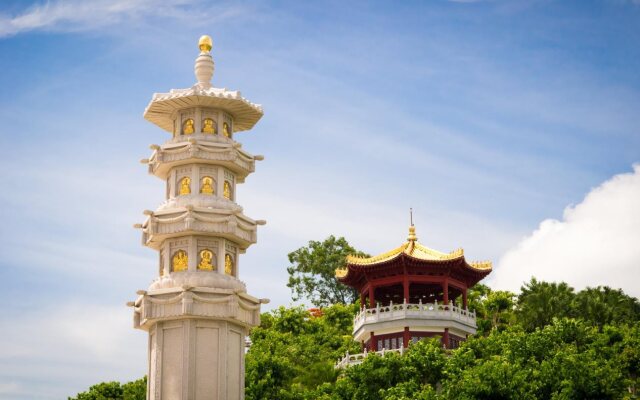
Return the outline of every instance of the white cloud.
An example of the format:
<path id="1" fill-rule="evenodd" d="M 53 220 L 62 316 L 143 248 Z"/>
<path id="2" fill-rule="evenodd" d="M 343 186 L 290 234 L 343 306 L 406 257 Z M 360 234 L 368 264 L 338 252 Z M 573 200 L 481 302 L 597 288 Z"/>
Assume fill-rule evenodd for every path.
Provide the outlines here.
<path id="1" fill-rule="evenodd" d="M 180 13 L 179 7 L 190 4 L 194 0 L 95 0 L 91 1 L 75 0 L 57 0 L 35 5 L 18 15 L 14 16 L 0 15 L 0 37 L 9 36 L 28 31 L 44 29 L 69 31 L 93 29 L 114 24 L 126 20 L 146 15 L 176 15 Z"/>
<path id="2" fill-rule="evenodd" d="M 82 304 L 51 304 L 34 313 L 26 314 L 4 314 L 0 319 L 0 324 L 3 328 L 3 340 L 0 344 L 0 398 L 23 399 L 39 398 L 44 399 L 64 398 L 87 389 L 90 385 L 107 380 L 119 380 L 126 381 L 141 377 L 145 374 L 146 333 L 132 329 L 131 310 L 122 305 L 107 307 L 86 302 Z"/>
<path id="3" fill-rule="evenodd" d="M 524 281 L 528 281 L 531 276 L 548 281 L 565 281 L 579 290 L 587 286 L 607 285 L 616 288 L 621 288 L 630 295 L 640 297 L 640 289 L 637 279 L 640 267 L 640 165 L 635 165 L 633 172 L 615 176 L 590 192 L 580 204 L 565 209 L 562 221 L 548 219 L 542 222 L 536 230 L 503 256 L 493 274 L 492 286 L 516 291 Z"/>

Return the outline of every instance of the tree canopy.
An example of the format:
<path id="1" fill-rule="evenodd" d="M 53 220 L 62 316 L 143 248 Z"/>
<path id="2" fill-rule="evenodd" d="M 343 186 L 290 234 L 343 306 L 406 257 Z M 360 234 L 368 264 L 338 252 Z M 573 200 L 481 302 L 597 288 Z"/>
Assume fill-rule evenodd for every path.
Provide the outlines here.
<path id="1" fill-rule="evenodd" d="M 289 276 L 287 285 L 292 291 L 293 300 L 307 299 L 314 305 L 318 307 L 327 306 L 333 304 L 353 304 L 358 298 L 358 294 L 354 289 L 338 282 L 335 277 L 335 270 L 345 265 L 347 255 L 369 256 L 353 248 L 344 237 L 337 238 L 332 235 L 323 241 L 309 241 L 308 245 L 300 248 L 288 254 L 288 259 L 291 264 L 287 269 Z"/>
<path id="2" fill-rule="evenodd" d="M 359 346 L 350 339 L 351 320 L 348 307 L 340 305 L 323 308 L 324 316 L 316 319 L 303 308 L 281 308 L 265 315 L 264 323 L 252 333 L 253 345 L 247 355 L 247 399 L 393 400 L 498 399 L 635 399 L 640 368 L 640 315 L 635 311 L 638 301 L 618 290 L 614 296 L 609 288 L 586 289 L 577 293 L 565 284 L 552 284 L 531 280 L 520 295 L 502 291 L 491 291 L 488 287 L 480 285 L 470 292 L 470 303 L 478 313 L 478 323 L 486 328 L 454 350 L 445 350 L 438 339 L 425 340 L 411 345 L 404 355 L 391 352 L 383 356 L 371 354 L 360 364 L 341 371 L 331 370 L 334 361 L 346 351 L 359 352 Z M 563 292 L 565 307 L 552 308 L 547 320 L 532 312 L 531 306 L 549 293 L 558 291 Z M 582 297 L 588 295 L 594 298 L 612 296 L 617 301 L 605 301 L 595 309 L 606 308 L 606 315 L 625 315 L 625 319 L 614 320 L 604 325 L 600 323 L 602 312 L 592 313 L 582 305 Z M 573 316 L 586 309 L 583 319 Z"/>
<path id="3" fill-rule="evenodd" d="M 352 354 L 360 352 L 360 345 L 353 341 L 351 334 L 353 319 L 358 305 L 334 304 L 312 313 L 301 306 L 288 308 L 281 307 L 263 314 L 261 325 L 251 331 L 252 344 L 246 356 L 246 399 L 321 400 L 410 400 L 491 399 L 637 399 L 637 388 L 640 371 L 640 308 L 637 299 L 607 287 L 588 288 L 577 292 L 567 285 L 543 282 L 531 279 L 519 294 L 492 290 L 482 284 L 469 290 L 469 305 L 477 312 L 479 333 L 454 350 L 445 350 L 438 339 L 425 340 L 411 345 L 404 354 L 369 355 L 362 364 L 342 370 L 334 369 L 335 362 L 348 351 Z M 146 387 L 146 379 L 122 385 L 116 382 L 101 383 L 78 395 L 72 400 L 143 400 Z M 557 296 L 551 306 L 545 296 Z"/>
<path id="4" fill-rule="evenodd" d="M 69 397 L 68 400 L 145 400 L 146 396 L 147 376 L 143 377 L 143 378 L 123 384 L 115 381 L 99 383 L 90 387 L 88 391 L 78 393 L 76 397 Z"/>
<path id="5" fill-rule="evenodd" d="M 468 291 L 469 308 L 476 312 L 478 333 L 453 350 L 445 350 L 438 339 L 426 339 L 412 344 L 403 355 L 391 351 L 383 356 L 371 354 L 359 365 L 340 370 L 334 368 L 335 362 L 346 353 L 360 353 L 360 344 L 352 340 L 353 317 L 358 309 L 356 291 L 339 283 L 334 277 L 335 269 L 344 265 L 347 254 L 367 255 L 356 250 L 343 238 L 331 236 L 322 242 L 314 241 L 289 254 L 289 286 L 295 300 L 305 298 L 321 309 L 311 312 L 303 307 L 281 307 L 262 314 L 261 324 L 250 332 L 252 344 L 246 355 L 245 395 L 247 400 L 275 399 L 290 400 L 408 400 L 489 399 L 637 399 L 637 389 L 640 372 L 640 302 L 621 290 L 600 286 L 577 291 L 565 283 L 545 282 L 533 278 L 522 286 L 520 292 L 494 291 L 480 283 Z M 146 377 L 130 383 L 106 382 L 95 385 L 70 400 L 145 400 Z"/>

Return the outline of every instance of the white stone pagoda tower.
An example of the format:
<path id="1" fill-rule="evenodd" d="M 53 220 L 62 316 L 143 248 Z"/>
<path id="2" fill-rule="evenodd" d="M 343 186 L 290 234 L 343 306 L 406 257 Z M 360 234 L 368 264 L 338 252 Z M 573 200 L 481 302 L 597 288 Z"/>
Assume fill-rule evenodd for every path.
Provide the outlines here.
<path id="1" fill-rule="evenodd" d="M 255 168 L 255 161 L 264 159 L 245 152 L 234 136 L 237 132 L 251 129 L 264 114 L 261 107 L 248 101 L 237 91 L 215 88 L 210 84 L 215 65 L 210 54 L 212 43 L 210 36 L 203 36 L 199 42 L 200 53 L 195 62 L 196 84 L 189 89 L 175 89 L 167 93 L 155 93 L 144 113 L 145 118 L 172 135 L 163 145 L 152 145 L 153 155 L 141 162 L 148 164 L 149 172 L 166 182 L 165 201 L 154 211 L 145 211 L 147 219 L 136 227 L 142 229 L 142 243 L 159 252 L 158 276 L 146 290 L 139 291 L 136 301 L 128 303 L 134 310 L 134 326 L 149 333 L 148 400 L 244 399 L 244 366 L 245 338 L 250 328 L 259 324 L 260 304 L 269 301 L 248 295 L 244 283 L 239 280 L 239 258 L 256 239 L 257 225 L 263 225 L 265 221 L 256 221 L 244 215 L 242 207 L 237 204 L 236 188 Z"/>

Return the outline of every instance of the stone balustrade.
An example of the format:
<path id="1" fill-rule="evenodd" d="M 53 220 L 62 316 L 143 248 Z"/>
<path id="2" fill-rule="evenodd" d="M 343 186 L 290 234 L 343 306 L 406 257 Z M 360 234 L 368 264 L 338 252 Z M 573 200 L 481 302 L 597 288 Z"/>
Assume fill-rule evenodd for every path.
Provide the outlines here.
<path id="1" fill-rule="evenodd" d="M 347 351 L 346 356 L 339 360 L 335 366 L 336 369 L 341 369 L 350 366 L 361 364 L 368 355 L 373 354 L 377 354 L 383 356 L 387 353 L 393 352 L 398 353 L 401 355 L 407 350 L 403 347 L 397 349 L 390 349 L 392 350 L 382 349 L 381 351 L 373 352 L 369 352 L 365 349 L 364 353 L 354 354 L 349 354 Z"/>
<path id="2" fill-rule="evenodd" d="M 358 331 L 363 325 L 403 319 L 443 320 L 458 321 L 466 325 L 476 327 L 476 313 L 450 304 L 446 305 L 441 303 L 421 303 L 415 304 L 408 303 L 392 304 L 385 306 L 378 306 L 374 308 L 363 308 L 354 318 L 354 333 Z"/>

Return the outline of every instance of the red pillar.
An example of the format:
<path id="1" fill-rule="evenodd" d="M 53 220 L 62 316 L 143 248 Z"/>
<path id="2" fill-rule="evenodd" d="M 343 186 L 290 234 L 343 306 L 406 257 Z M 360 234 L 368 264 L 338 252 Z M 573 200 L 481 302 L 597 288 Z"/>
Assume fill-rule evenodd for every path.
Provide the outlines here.
<path id="1" fill-rule="evenodd" d="M 463 296 L 463 309 L 465 309 L 465 311 L 468 307 L 467 290 L 467 288 L 465 287 L 462 294 Z"/>
<path id="2" fill-rule="evenodd" d="M 444 347 L 448 349 L 449 347 L 449 328 L 445 328 L 442 340 L 443 342 Z"/>
<path id="3" fill-rule="evenodd" d="M 370 308 L 374 308 L 376 307 L 375 303 L 374 292 L 375 289 L 374 289 L 373 285 L 369 284 L 369 306 Z"/>
<path id="4" fill-rule="evenodd" d="M 407 348 L 411 339 L 409 328 L 410 327 L 404 327 L 403 338 L 403 344 L 404 348 Z"/>
<path id="5" fill-rule="evenodd" d="M 372 331 L 370 334 L 370 343 L 369 350 L 374 352 L 377 351 L 377 345 L 374 333 Z"/>
<path id="6" fill-rule="evenodd" d="M 448 305 L 449 301 L 448 284 L 448 280 L 445 280 L 443 283 L 442 290 L 443 288 L 443 301 L 444 305 Z"/>
<path id="7" fill-rule="evenodd" d="M 410 302 L 409 283 L 407 275 L 404 275 L 403 286 L 403 290 L 404 298 L 408 304 Z"/>

